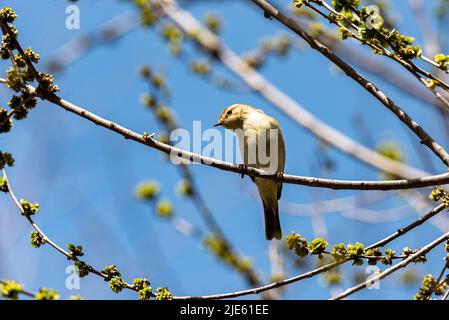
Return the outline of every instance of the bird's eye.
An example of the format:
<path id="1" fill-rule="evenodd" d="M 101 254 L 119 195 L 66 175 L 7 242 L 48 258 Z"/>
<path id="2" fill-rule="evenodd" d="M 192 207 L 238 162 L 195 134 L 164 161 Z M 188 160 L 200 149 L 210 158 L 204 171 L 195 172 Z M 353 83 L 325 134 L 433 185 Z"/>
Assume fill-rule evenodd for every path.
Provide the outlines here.
<path id="1" fill-rule="evenodd" d="M 231 115 L 232 114 L 232 110 L 228 110 L 227 113 L 227 115 Z"/>

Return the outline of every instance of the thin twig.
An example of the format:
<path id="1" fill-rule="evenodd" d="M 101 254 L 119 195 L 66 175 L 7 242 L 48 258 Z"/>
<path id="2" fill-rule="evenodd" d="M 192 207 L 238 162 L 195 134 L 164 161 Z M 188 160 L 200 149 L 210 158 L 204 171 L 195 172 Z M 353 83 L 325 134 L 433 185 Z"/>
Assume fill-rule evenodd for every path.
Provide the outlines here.
<path id="1" fill-rule="evenodd" d="M 383 247 L 383 246 L 404 234 L 415 228 L 439 213 L 445 209 L 447 207 L 443 204 L 440 204 L 440 205 L 431 210 L 428 214 L 422 216 L 417 220 L 411 224 L 403 228 L 399 229 L 394 233 L 388 237 L 380 241 L 379 241 L 372 245 L 373 249 L 375 247 Z"/>
<path id="2" fill-rule="evenodd" d="M 318 40 L 312 37 L 292 19 L 287 16 L 271 4 L 264 0 L 251 0 L 266 12 L 265 13 L 274 18 L 305 40 L 309 45 L 338 66 L 344 73 L 355 81 L 379 101 L 392 112 L 420 138 L 421 142 L 427 146 L 434 154 L 438 156 L 445 165 L 449 167 L 449 155 L 432 137 L 397 104 L 380 90 L 371 82 L 358 73 L 355 69 L 350 66 L 339 57 L 334 54 L 330 49 Z"/>
<path id="3" fill-rule="evenodd" d="M 11 187 L 11 185 L 5 169 L 2 169 L 3 177 L 6 181 L 6 186 L 7 184 L 8 191 L 7 191 L 14 203 L 17 207 L 22 215 L 27 219 L 30 224 L 36 231 L 41 237 L 45 243 L 47 243 L 56 250 L 65 256 L 68 260 L 77 261 L 77 258 L 75 257 L 69 252 L 65 250 L 49 238 L 42 230 L 33 220 L 30 216 L 26 214 L 22 206 L 15 195 Z M 108 279 L 108 276 L 104 274 L 100 271 L 95 269 L 89 265 L 88 271 L 97 275 L 106 280 Z M 131 284 L 125 283 L 125 287 L 130 290 L 137 291 Z"/>
<path id="4" fill-rule="evenodd" d="M 447 289 L 446 293 L 444 295 L 441 300 L 447 300 L 449 296 L 449 289 Z"/>
<path id="5" fill-rule="evenodd" d="M 19 290 L 20 293 L 24 295 L 29 297 L 34 298 L 36 297 L 36 294 L 33 293 L 22 288 L 22 289 Z M 8 282 L 5 280 L 0 279 L 0 284 L 4 285 L 8 285 Z"/>
<path id="6" fill-rule="evenodd" d="M 338 54 L 347 60 L 368 72 L 377 76 L 388 82 L 390 85 L 399 89 L 408 95 L 413 97 L 427 104 L 438 106 L 441 110 L 446 109 L 434 95 L 421 85 L 417 85 L 415 81 L 410 80 L 410 78 L 405 76 L 394 68 L 380 60 L 375 58 L 372 54 L 365 51 L 347 41 L 340 41 L 337 36 L 332 30 L 328 29 L 323 25 L 324 30 L 317 35 L 317 38 Z M 298 19 L 298 23 L 309 33 L 312 31 L 314 20 L 313 22 L 304 19 L 310 19 L 306 16 L 302 19 Z"/>
<path id="7" fill-rule="evenodd" d="M 259 73 L 251 67 L 229 48 L 215 35 L 206 28 L 188 12 L 177 6 L 176 2 L 164 0 L 157 3 L 165 5 L 163 6 L 166 16 L 182 29 L 194 41 L 216 58 L 220 60 L 228 69 L 237 75 L 250 87 L 261 96 L 283 112 L 297 123 L 325 142 L 334 147 L 363 162 L 381 170 L 395 174 L 405 178 L 412 178 L 425 175 L 422 171 L 417 169 L 387 158 L 349 138 L 337 130 L 327 125 L 313 115 L 265 78 Z"/>
<path id="8" fill-rule="evenodd" d="M 422 0 L 409 0 L 409 3 L 416 18 L 417 24 L 421 30 L 422 35 L 424 40 L 424 44 L 425 50 L 431 57 L 439 52 L 440 52 L 440 47 L 439 39 L 428 18 L 426 10 Z M 439 115 L 438 119 L 442 122 L 442 126 L 444 127 L 447 139 L 449 139 L 449 128 L 448 117 L 447 112 L 443 112 L 443 109 L 439 108 Z M 444 72 L 440 68 L 434 67 L 434 71 L 441 77 L 445 76 Z"/>
<path id="9" fill-rule="evenodd" d="M 354 33 L 349 29 L 343 26 L 341 26 L 332 18 L 319 10 L 308 2 L 304 2 L 307 6 L 322 16 L 331 23 L 335 24 L 346 31 L 355 39 L 361 43 L 370 46 L 372 49 L 383 53 L 383 55 L 393 60 L 401 65 L 409 72 L 427 89 L 440 101 L 447 111 L 449 111 L 449 101 L 437 91 L 433 86 L 429 86 L 427 81 L 420 75 L 423 75 L 429 79 L 433 80 L 443 88 L 447 90 L 449 89 L 449 85 L 429 72 L 417 66 L 411 61 L 407 61 L 402 59 L 387 49 L 379 45 L 373 44 L 362 39 L 358 34 Z M 324 1 L 314 1 L 325 8 L 334 15 L 342 18 L 347 22 L 351 24 L 351 26 L 359 32 L 360 28 L 343 15 L 334 10 L 333 8 Z"/>
<path id="10" fill-rule="evenodd" d="M 430 299 L 433 293 L 436 291 L 449 280 L 449 279 L 447 276 L 446 278 L 442 280 L 444 274 L 448 267 L 448 263 L 446 260 L 445 263 L 437 279 L 436 278 L 436 283 L 435 287 L 431 290 L 429 295 L 428 298 Z"/>
<path id="11" fill-rule="evenodd" d="M 237 297 L 251 294 L 255 294 L 273 289 L 295 282 L 312 277 L 316 275 L 330 270 L 339 265 L 348 261 L 347 259 L 342 261 L 336 261 L 306 273 L 286 279 L 286 280 L 276 282 L 263 286 L 246 290 L 228 293 L 203 296 L 176 296 L 172 299 L 180 300 L 203 299 L 220 299 Z M 24 215 L 30 223 L 46 242 L 50 244 L 51 246 L 71 260 L 73 259 L 72 255 L 51 241 L 33 221 L 30 216 Z M 426 215 L 406 227 L 401 229 L 405 231 L 401 235 L 405 234 L 420 225 L 425 221 L 429 219 L 439 212 L 434 209 Z M 8 186 L 8 192 L 21 213 L 24 214 L 24 211 L 22 207 L 12 191 L 5 169 L 3 169 L 3 174 Z M 385 245 L 398 237 L 396 233 L 366 248 L 369 249 Z M 91 268 L 90 271 L 106 280 L 107 276 L 96 270 Z M 126 288 L 131 290 L 136 291 L 134 287 L 127 283 L 126 284 Z"/>
<path id="12" fill-rule="evenodd" d="M 78 60 L 84 57 L 97 46 L 106 45 L 123 37 L 130 32 L 137 28 L 136 16 L 131 11 L 127 11 L 112 18 L 101 25 L 93 32 L 84 34 L 71 40 L 63 45 L 47 58 L 46 66 L 49 71 L 54 74 L 62 71 Z M 353 46 L 348 45 L 348 42 L 336 41 L 336 37 L 332 32 L 325 30 L 319 34 L 319 39 L 350 61 L 364 69 L 375 74 L 406 93 L 428 104 L 442 106 L 437 101 L 420 86 L 416 85 L 407 78 L 402 76 L 384 64 L 372 59 L 372 55 L 368 55 Z M 226 90 L 240 92 L 251 90 L 246 88 L 241 88 L 240 83 L 228 83 L 230 84 L 216 85 Z M 300 21 L 307 30 L 311 28 L 310 22 Z M 309 18 L 305 16 L 303 18 Z"/>
<path id="13" fill-rule="evenodd" d="M 375 282 L 379 281 L 387 277 L 400 269 L 405 267 L 416 259 L 424 255 L 443 242 L 449 240 L 449 232 L 448 232 L 425 246 L 421 249 L 412 254 L 407 258 L 393 266 L 385 270 L 376 276 L 372 277 L 368 280 L 353 287 L 348 289 L 340 294 L 332 298 L 332 300 L 339 300 L 347 297 L 367 287 L 371 284 Z"/>
<path id="14" fill-rule="evenodd" d="M 191 201 L 210 231 L 211 232 L 220 238 L 224 247 L 230 252 L 235 255 L 237 259 L 241 259 L 240 254 L 236 252 L 233 245 L 226 235 L 207 204 L 197 186 L 195 177 L 187 164 L 181 162 L 179 165 L 175 165 L 179 170 L 181 175 L 189 186 L 192 192 L 188 196 L 189 200 Z M 255 286 L 260 285 L 259 276 L 252 266 L 241 273 L 246 281 L 248 282 L 250 286 Z M 179 128 L 175 120 L 169 121 L 161 121 L 157 116 L 156 108 L 151 108 L 161 126 L 168 132 L 171 132 Z M 148 81 L 149 87 L 152 86 L 151 81 Z M 156 90 L 156 94 L 161 93 Z"/>
<path id="15" fill-rule="evenodd" d="M 108 120 L 100 117 L 53 94 L 43 96 L 38 94 L 39 97 L 47 100 L 102 127 L 106 128 L 121 135 L 126 139 L 132 140 L 163 152 L 177 159 L 184 159 L 193 162 L 209 166 L 226 171 L 240 174 L 244 174 L 255 177 L 261 177 L 286 183 L 307 186 L 343 190 L 392 190 L 409 189 L 449 184 L 449 173 L 442 174 L 419 178 L 412 179 L 373 181 L 368 180 L 364 181 L 338 180 L 284 174 L 282 177 L 256 168 L 248 168 L 242 169 L 241 166 L 232 164 L 224 161 L 208 157 L 174 147 L 144 136 L 122 126 Z M 36 89 L 28 84 L 29 93 L 36 93 Z M 0 82 L 7 82 L 3 78 Z"/>
<path id="16" fill-rule="evenodd" d="M 226 293 L 201 296 L 181 296 L 176 298 L 181 300 L 202 299 L 220 299 L 233 298 L 246 295 L 255 294 L 269 290 L 312 277 L 330 270 L 349 261 L 349 259 L 346 260 L 336 261 L 313 270 L 290 278 L 263 286 L 246 290 Z M 435 212 L 435 209 L 434 209 L 416 221 L 399 230 L 406 230 L 401 235 L 406 233 L 417 227 L 442 210 Z M 367 247 L 366 249 L 371 249 L 385 245 L 397 238 L 397 232 Z M 415 258 L 421 256 L 417 254 Z"/>

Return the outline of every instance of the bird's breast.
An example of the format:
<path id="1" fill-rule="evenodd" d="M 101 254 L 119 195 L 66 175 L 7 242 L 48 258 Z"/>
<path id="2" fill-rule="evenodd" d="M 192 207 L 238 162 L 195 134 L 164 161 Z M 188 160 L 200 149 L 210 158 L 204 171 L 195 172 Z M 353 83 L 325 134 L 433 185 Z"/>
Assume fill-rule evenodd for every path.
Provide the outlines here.
<path id="1" fill-rule="evenodd" d="M 284 166 L 285 158 L 285 152 L 281 134 L 280 131 L 270 132 L 270 129 L 260 129 L 248 128 L 239 135 L 239 142 L 241 155 L 244 163 L 250 167 L 260 168 L 272 172 L 282 171 Z"/>

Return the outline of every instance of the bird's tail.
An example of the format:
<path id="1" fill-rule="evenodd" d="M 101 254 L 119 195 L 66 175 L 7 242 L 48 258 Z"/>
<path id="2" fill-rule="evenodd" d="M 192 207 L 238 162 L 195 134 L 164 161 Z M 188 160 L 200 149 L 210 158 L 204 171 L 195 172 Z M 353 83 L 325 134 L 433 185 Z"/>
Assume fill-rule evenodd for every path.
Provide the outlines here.
<path id="1" fill-rule="evenodd" d="M 270 201 L 270 203 L 263 202 L 264 213 L 265 223 L 265 233 L 267 240 L 271 240 L 275 238 L 279 240 L 282 239 L 282 232 L 279 217 L 278 207 L 278 203 L 277 199 L 274 201 Z"/>

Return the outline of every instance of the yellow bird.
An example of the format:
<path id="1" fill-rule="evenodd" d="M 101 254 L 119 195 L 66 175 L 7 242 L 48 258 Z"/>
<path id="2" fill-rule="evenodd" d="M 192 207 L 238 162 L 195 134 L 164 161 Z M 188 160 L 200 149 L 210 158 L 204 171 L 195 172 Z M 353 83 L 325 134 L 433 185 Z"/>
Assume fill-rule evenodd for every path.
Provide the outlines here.
<path id="1" fill-rule="evenodd" d="M 222 126 L 233 131 L 237 134 L 244 166 L 258 168 L 265 170 L 270 174 L 282 174 L 284 171 L 286 154 L 285 153 L 285 146 L 279 124 L 275 119 L 265 114 L 262 110 L 254 108 L 248 105 L 240 104 L 235 104 L 226 108 L 220 116 L 219 120 L 215 126 Z M 265 221 L 265 230 L 266 238 L 269 240 L 282 238 L 282 233 L 279 218 L 278 200 L 280 199 L 282 191 L 282 183 L 272 180 L 256 177 L 251 177 L 258 189 L 263 204 Z"/>

